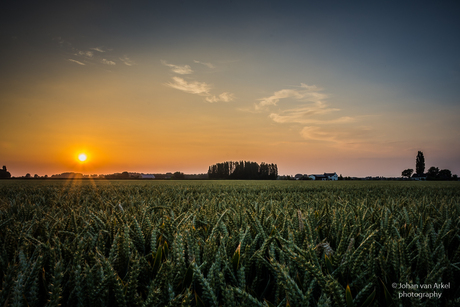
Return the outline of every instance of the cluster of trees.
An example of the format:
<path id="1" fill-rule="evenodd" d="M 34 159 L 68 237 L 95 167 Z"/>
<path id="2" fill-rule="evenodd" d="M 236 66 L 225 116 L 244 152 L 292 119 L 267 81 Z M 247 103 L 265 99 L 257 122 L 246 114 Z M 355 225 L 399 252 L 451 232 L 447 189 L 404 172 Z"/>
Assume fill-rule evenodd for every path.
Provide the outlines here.
<path id="1" fill-rule="evenodd" d="M 126 171 L 125 171 L 121 173 L 122 174 L 118 173 L 106 175 L 105 176 L 106 179 L 127 179 L 131 178 L 130 174 Z"/>
<path id="2" fill-rule="evenodd" d="M 185 179 L 185 177 L 184 173 L 178 171 L 174 173 L 172 177 L 172 178 L 177 180 L 181 180 Z"/>
<path id="3" fill-rule="evenodd" d="M 222 163 L 218 163 L 209 167 L 208 174 L 209 179 L 259 179 L 266 180 L 270 179 L 272 180 L 277 179 L 278 173 L 278 169 L 276 164 L 268 164 L 263 162 L 259 165 L 257 162 L 243 161 L 235 162 L 231 161 L 227 161 Z"/>
<path id="4" fill-rule="evenodd" d="M 40 176 L 37 174 L 36 174 L 33 176 L 32 177 L 30 173 L 25 174 L 27 175 L 21 177 L 21 178 L 25 178 L 30 179 L 28 178 L 40 179 L 44 179 L 48 178 L 48 175 Z"/>
<path id="5" fill-rule="evenodd" d="M 425 178 L 428 180 L 448 180 L 457 179 L 456 175 L 452 176 L 451 170 L 445 169 L 439 170 L 439 168 L 433 166 L 428 169 L 427 173 L 424 173 L 425 169 L 425 161 L 424 157 L 423 152 L 419 151 L 416 158 L 416 171 L 414 175 L 414 169 L 407 169 L 401 172 L 403 177 L 411 178 L 412 177 Z"/>
<path id="6" fill-rule="evenodd" d="M 4 165 L 2 169 L 0 169 L 0 178 L 11 178 L 11 174 L 7 171 L 6 165 L 5 167 Z"/>
<path id="7" fill-rule="evenodd" d="M 450 170 L 446 169 L 439 170 L 439 168 L 437 167 L 431 166 L 427 173 L 427 179 L 436 180 L 436 179 L 443 180 L 448 180 L 455 179 L 456 175 L 452 176 L 452 174 Z"/>

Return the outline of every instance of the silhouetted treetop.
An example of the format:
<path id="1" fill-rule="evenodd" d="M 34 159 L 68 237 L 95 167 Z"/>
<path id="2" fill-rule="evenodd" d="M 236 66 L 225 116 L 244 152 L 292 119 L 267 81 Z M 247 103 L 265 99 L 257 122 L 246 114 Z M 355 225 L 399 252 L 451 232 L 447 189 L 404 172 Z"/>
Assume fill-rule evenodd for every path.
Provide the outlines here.
<path id="1" fill-rule="evenodd" d="M 402 176 L 409 178 L 412 176 L 413 170 L 414 169 L 407 169 L 403 171 L 402 172 Z"/>
<path id="2" fill-rule="evenodd" d="M 11 175 L 7 170 L 6 166 L 3 166 L 1 170 L 0 168 L 0 178 L 11 178 Z"/>
<path id="3" fill-rule="evenodd" d="M 181 180 L 185 179 L 185 177 L 184 173 L 178 171 L 173 174 L 173 179 L 176 179 Z"/>
<path id="4" fill-rule="evenodd" d="M 424 157 L 423 152 L 419 151 L 418 152 L 416 159 L 416 173 L 419 175 L 423 175 L 425 170 L 425 161 Z"/>

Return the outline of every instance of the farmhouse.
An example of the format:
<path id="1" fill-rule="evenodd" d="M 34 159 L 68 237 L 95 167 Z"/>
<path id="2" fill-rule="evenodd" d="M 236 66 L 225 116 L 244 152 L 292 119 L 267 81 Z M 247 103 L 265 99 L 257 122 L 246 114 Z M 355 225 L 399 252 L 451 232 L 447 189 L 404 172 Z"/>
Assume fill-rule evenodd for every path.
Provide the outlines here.
<path id="1" fill-rule="evenodd" d="M 338 176 L 335 171 L 334 173 L 325 173 L 322 175 L 310 175 L 309 177 L 313 180 L 324 180 L 322 181 L 329 180 L 338 180 Z"/>
<path id="2" fill-rule="evenodd" d="M 142 173 L 140 174 L 142 179 L 155 179 L 155 176 L 152 174 L 146 174 Z"/>
<path id="3" fill-rule="evenodd" d="M 421 180 L 425 180 L 427 179 L 427 175 L 425 174 L 416 174 L 416 173 L 412 175 L 411 179 L 414 180 L 420 181 Z"/>

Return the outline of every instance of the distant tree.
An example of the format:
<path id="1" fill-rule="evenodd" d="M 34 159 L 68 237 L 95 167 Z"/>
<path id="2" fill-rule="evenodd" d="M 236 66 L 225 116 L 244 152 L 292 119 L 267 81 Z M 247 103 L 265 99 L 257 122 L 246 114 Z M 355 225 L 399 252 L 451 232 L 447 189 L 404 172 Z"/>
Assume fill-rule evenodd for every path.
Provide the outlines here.
<path id="1" fill-rule="evenodd" d="M 130 176 L 128 172 L 127 171 L 123 171 L 125 172 L 122 172 L 120 177 L 124 179 L 131 177 Z"/>
<path id="2" fill-rule="evenodd" d="M 411 174 L 415 171 L 412 169 L 407 169 L 403 171 L 402 172 L 402 176 L 405 177 L 409 178 L 413 175 Z"/>
<path id="3" fill-rule="evenodd" d="M 29 174 L 28 172 L 25 176 L 25 178 L 31 178 L 30 172 Z"/>
<path id="4" fill-rule="evenodd" d="M 39 176 L 40 175 L 36 174 L 34 176 L 35 179 L 39 178 Z"/>
<path id="5" fill-rule="evenodd" d="M 439 175 L 439 168 L 433 166 L 431 167 L 430 167 L 427 173 L 427 177 L 429 177 L 426 179 L 434 180 L 432 179 L 437 179 Z"/>
<path id="6" fill-rule="evenodd" d="M 416 159 L 416 173 L 419 175 L 423 175 L 425 170 L 425 161 L 424 157 L 423 152 L 419 151 L 418 152 Z"/>
<path id="7" fill-rule="evenodd" d="M 342 175 L 341 173 L 340 176 L 339 175 L 338 180 L 344 180 L 343 176 Z"/>
<path id="8" fill-rule="evenodd" d="M 184 173 L 178 171 L 173 174 L 173 179 L 180 180 L 184 179 L 185 177 Z"/>
<path id="9" fill-rule="evenodd" d="M 438 178 L 442 180 L 451 180 L 452 178 L 452 174 L 450 170 L 446 169 L 443 169 L 439 171 Z"/>

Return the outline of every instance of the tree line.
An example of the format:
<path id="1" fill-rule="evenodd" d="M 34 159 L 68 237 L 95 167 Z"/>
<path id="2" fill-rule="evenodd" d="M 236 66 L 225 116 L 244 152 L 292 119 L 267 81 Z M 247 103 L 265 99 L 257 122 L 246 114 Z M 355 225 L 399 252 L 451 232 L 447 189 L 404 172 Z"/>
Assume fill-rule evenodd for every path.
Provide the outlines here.
<path id="1" fill-rule="evenodd" d="M 222 163 L 218 163 L 211 166 L 209 166 L 208 175 L 208 179 L 233 179 L 272 180 L 277 179 L 278 173 L 278 169 L 276 164 L 270 164 L 262 162 L 260 165 L 256 162 L 244 161 L 227 161 Z"/>
<path id="2" fill-rule="evenodd" d="M 425 174 L 425 159 L 422 151 L 418 151 L 416 158 L 416 170 L 414 175 L 414 169 L 407 169 L 402 172 L 402 176 L 409 178 L 413 177 L 414 178 L 418 177 L 419 178 L 423 178 L 427 180 L 457 180 L 457 175 L 452 175 L 451 171 L 447 169 L 441 169 L 441 170 L 437 167 L 433 166 L 429 168 Z"/>

